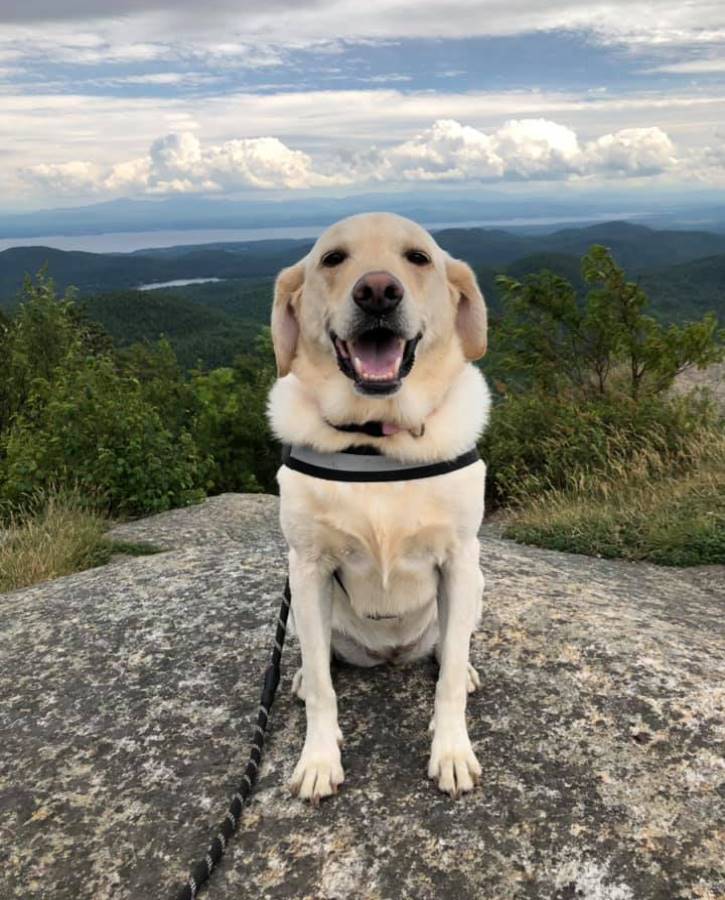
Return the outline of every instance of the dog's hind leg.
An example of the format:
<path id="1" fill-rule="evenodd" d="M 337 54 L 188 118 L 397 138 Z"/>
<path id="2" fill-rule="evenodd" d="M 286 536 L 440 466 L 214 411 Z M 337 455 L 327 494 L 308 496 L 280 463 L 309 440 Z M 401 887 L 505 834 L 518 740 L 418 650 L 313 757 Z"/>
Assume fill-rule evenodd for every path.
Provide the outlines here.
<path id="1" fill-rule="evenodd" d="M 479 674 L 475 667 L 469 662 L 467 668 L 467 693 L 473 693 L 479 689 L 481 685 Z M 435 650 L 436 659 L 440 667 L 440 645 L 437 643 Z M 293 683 L 293 691 L 294 689 L 294 681 Z"/>
<path id="2" fill-rule="evenodd" d="M 296 671 L 293 677 L 292 684 L 292 691 L 298 699 L 305 701 L 303 674 L 303 670 L 301 666 Z"/>

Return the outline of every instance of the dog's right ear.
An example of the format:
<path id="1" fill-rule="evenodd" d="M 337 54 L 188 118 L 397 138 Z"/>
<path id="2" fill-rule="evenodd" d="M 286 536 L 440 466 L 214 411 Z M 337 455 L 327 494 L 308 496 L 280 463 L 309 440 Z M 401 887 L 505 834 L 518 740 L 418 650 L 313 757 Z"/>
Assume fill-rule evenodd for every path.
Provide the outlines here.
<path id="1" fill-rule="evenodd" d="M 299 334 L 299 325 L 295 308 L 304 284 L 305 268 L 304 259 L 296 264 L 281 271 L 276 279 L 271 321 L 271 333 L 279 377 L 285 376 L 290 370 L 296 351 Z"/>

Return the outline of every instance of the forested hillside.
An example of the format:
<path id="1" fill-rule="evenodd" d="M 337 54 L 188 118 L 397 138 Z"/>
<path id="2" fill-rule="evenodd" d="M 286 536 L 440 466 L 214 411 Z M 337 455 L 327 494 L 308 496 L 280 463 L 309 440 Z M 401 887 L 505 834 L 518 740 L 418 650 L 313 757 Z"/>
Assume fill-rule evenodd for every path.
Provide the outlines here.
<path id="1" fill-rule="evenodd" d="M 0 252 L 0 306 L 13 306 L 26 274 L 34 274 L 44 266 L 60 291 L 74 285 L 82 294 L 136 287 L 148 283 L 194 278 L 215 277 L 224 279 L 272 275 L 283 266 L 295 261 L 308 250 L 310 242 L 288 241 L 265 241 L 237 245 L 235 250 L 220 248 L 184 248 L 162 252 L 149 251 L 129 254 L 100 254 L 75 251 L 63 251 L 45 247 L 20 247 Z"/>
<path id="2" fill-rule="evenodd" d="M 74 284 L 82 293 L 105 291 L 138 286 L 145 283 L 189 278 L 214 277 L 228 279 L 269 276 L 306 253 L 312 242 L 308 240 L 266 240 L 244 243 L 177 247 L 140 251 L 129 254 L 101 254 L 54 250 L 42 247 L 21 247 L 0 252 L 0 306 L 9 306 L 20 289 L 25 275 L 36 273 L 44 264 L 60 290 Z M 615 259 L 632 276 L 725 253 L 725 235 L 696 231 L 676 231 L 656 230 L 624 222 L 611 222 L 589 227 L 566 229 L 549 234 L 535 235 L 480 228 L 449 229 L 436 232 L 436 238 L 442 247 L 478 268 L 502 271 L 518 260 L 535 255 L 559 259 L 563 256 L 580 258 L 593 243 L 607 246 Z"/>
<path id="3" fill-rule="evenodd" d="M 89 318 L 101 324 L 119 347 L 144 339 L 167 337 L 185 369 L 199 365 L 208 368 L 231 364 L 237 353 L 251 350 L 260 327 L 268 322 L 275 273 L 306 253 L 312 242 L 296 240 L 266 240 L 255 242 L 155 249 L 126 254 L 99 254 L 53 250 L 46 248 L 16 248 L 0 253 L 0 309 L 11 312 L 17 304 L 23 278 L 45 267 L 60 292 L 73 285 Z M 496 279 L 503 274 L 520 280 L 533 271 L 549 270 L 567 280 L 581 298 L 585 291 L 580 258 L 594 242 L 608 246 L 615 260 L 643 285 L 650 298 L 652 315 L 663 322 L 683 322 L 713 311 L 721 318 L 725 312 L 725 236 L 705 232 L 659 231 L 619 221 L 585 228 L 565 229 L 552 234 L 528 235 L 479 228 L 442 230 L 435 235 L 440 244 L 452 254 L 473 264 L 494 320 L 502 313 L 502 295 Z M 147 291 L 136 290 L 140 284 L 206 277 L 221 281 Z"/>

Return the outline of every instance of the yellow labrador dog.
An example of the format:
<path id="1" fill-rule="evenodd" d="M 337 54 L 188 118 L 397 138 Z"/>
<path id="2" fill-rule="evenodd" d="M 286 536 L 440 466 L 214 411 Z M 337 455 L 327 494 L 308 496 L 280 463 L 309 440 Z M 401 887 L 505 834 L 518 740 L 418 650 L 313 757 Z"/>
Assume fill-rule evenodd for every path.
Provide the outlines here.
<path id="1" fill-rule="evenodd" d="M 289 572 L 295 630 L 301 644 L 302 664 L 292 686 L 306 704 L 307 732 L 301 756 L 291 779 L 292 791 L 315 805 L 343 782 L 336 696 L 330 673 L 331 654 L 364 667 L 385 662 L 405 663 L 435 652 L 440 664 L 431 729 L 433 734 L 428 776 L 453 797 L 473 789 L 481 770 L 468 737 L 465 714 L 467 694 L 479 685 L 477 673 L 469 663 L 469 642 L 480 615 L 483 585 L 477 535 L 483 513 L 485 465 L 476 457 L 462 467 L 438 475 L 380 483 L 327 480 L 284 465 L 279 472 L 282 528 L 289 545 Z M 391 214 L 375 213 L 351 217 L 327 229 L 304 259 L 278 274 L 272 314 L 272 333 L 279 377 L 270 394 L 269 418 L 280 441 L 321 459 L 376 452 L 390 466 L 424 466 L 453 459 L 472 449 L 486 422 L 490 400 L 484 378 L 470 362 L 486 352 L 485 303 L 469 266 L 445 253 L 427 232 L 413 222 Z"/>

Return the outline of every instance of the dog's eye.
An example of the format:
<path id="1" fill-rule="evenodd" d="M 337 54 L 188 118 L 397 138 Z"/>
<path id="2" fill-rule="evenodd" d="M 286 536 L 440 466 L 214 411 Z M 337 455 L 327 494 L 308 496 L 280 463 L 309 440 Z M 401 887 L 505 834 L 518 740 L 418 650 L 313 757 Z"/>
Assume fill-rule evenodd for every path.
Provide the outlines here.
<path id="1" fill-rule="evenodd" d="M 320 263 L 325 267 L 332 268 L 338 266 L 347 259 L 348 255 L 344 250 L 339 249 L 335 249 L 323 255 Z"/>
<path id="2" fill-rule="evenodd" d="M 407 250 L 404 255 L 408 262 L 416 266 L 424 266 L 430 263 L 431 261 L 430 257 L 425 252 L 418 250 Z"/>

